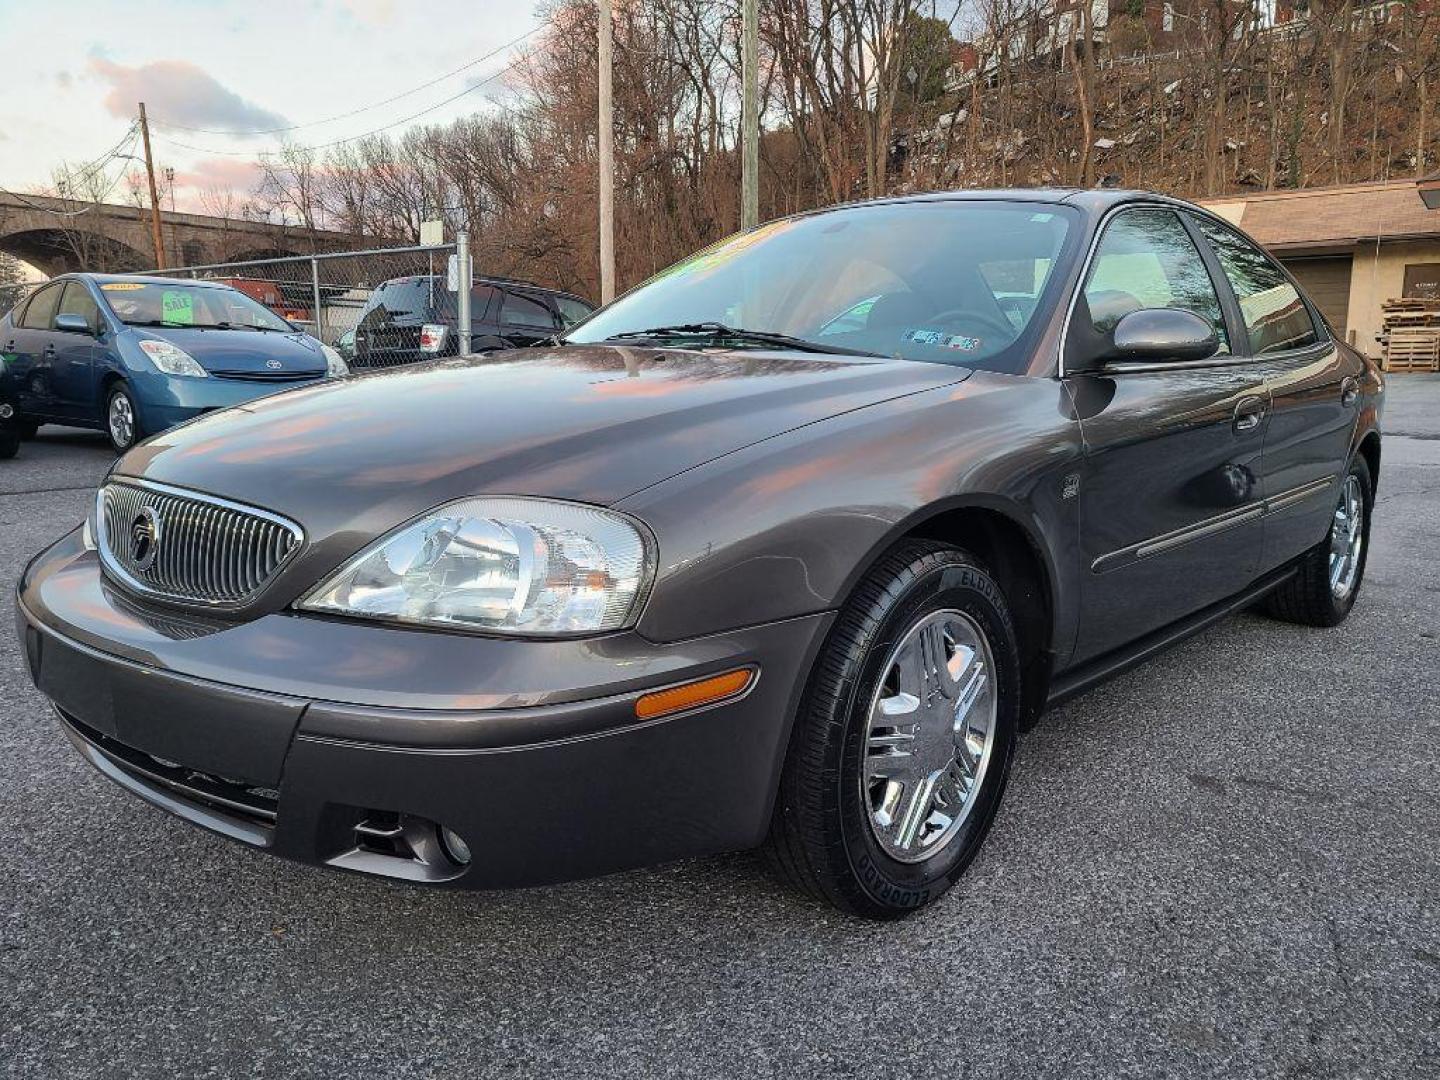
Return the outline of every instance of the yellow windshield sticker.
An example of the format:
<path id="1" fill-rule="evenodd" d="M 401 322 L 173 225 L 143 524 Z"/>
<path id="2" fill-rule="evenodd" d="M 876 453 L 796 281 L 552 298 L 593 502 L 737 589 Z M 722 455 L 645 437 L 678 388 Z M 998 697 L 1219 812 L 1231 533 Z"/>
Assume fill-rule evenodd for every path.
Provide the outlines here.
<path id="1" fill-rule="evenodd" d="M 136 291 L 145 288 L 143 283 L 112 282 L 103 284 L 100 287 L 102 291 L 111 292 L 119 292 Z"/>
<path id="2" fill-rule="evenodd" d="M 183 325 L 192 325 L 194 321 L 194 294 L 189 291 L 165 291 L 162 295 L 162 318 L 164 322 Z"/>

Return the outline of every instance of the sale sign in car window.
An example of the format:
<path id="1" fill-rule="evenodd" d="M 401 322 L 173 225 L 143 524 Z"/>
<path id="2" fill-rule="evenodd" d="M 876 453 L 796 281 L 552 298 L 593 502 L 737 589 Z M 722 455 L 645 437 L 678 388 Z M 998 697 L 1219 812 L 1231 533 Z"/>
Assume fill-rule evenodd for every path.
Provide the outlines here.
<path id="1" fill-rule="evenodd" d="M 179 325 L 193 325 L 195 321 L 194 304 L 194 294 L 189 291 L 167 291 L 162 294 L 162 318 L 164 322 Z"/>

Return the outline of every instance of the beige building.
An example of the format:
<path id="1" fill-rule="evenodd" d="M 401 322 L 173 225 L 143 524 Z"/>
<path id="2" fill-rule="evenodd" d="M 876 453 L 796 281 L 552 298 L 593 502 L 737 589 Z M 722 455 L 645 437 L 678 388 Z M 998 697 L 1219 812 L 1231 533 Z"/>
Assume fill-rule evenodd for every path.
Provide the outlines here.
<path id="1" fill-rule="evenodd" d="M 1202 205 L 1244 229 L 1277 256 L 1302 284 L 1334 325 L 1352 345 L 1378 358 L 1381 350 L 1376 338 L 1382 326 L 1382 302 L 1402 297 L 1440 297 L 1440 210 L 1428 210 L 1413 179 L 1303 190 L 1270 192 L 1202 201 Z"/>

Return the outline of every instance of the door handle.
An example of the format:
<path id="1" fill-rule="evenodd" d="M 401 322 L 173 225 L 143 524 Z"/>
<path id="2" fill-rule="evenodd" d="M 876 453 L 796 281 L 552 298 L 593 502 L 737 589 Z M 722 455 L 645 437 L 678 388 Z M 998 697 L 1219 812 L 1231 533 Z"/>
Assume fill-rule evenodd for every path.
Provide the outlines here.
<path id="1" fill-rule="evenodd" d="M 56 352 L 55 348 L 53 344 L 47 344 L 43 350 L 43 355 L 48 358 L 52 358 L 55 356 Z"/>
<path id="2" fill-rule="evenodd" d="M 1359 395 L 1358 381 L 1354 377 L 1348 376 L 1341 382 L 1341 400 L 1342 406 L 1349 407 L 1355 403 Z"/>
<path id="3" fill-rule="evenodd" d="M 1232 428 L 1237 434 L 1253 430 L 1259 426 L 1265 415 L 1266 409 L 1265 401 L 1261 398 L 1252 396 L 1241 399 L 1237 404 L 1234 411 L 1232 421 Z"/>

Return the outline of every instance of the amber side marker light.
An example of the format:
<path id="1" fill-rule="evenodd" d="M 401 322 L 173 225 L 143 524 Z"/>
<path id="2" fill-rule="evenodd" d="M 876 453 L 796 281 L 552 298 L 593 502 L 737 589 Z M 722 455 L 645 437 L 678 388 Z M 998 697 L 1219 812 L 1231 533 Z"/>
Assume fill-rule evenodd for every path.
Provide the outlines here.
<path id="1" fill-rule="evenodd" d="M 738 696 L 748 690 L 756 677 L 755 669 L 743 668 L 644 695 L 635 702 L 635 712 L 638 719 L 649 719 L 695 708 Z"/>

